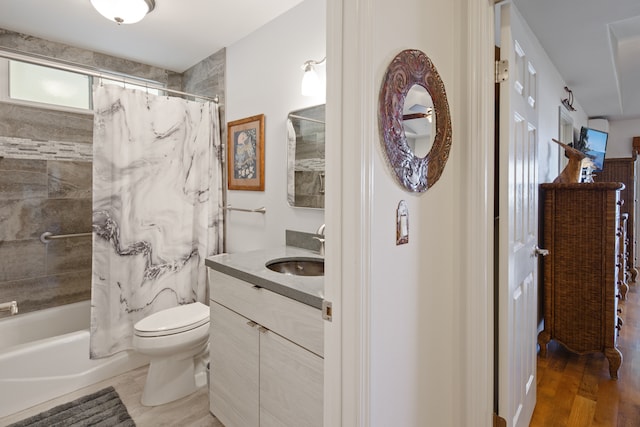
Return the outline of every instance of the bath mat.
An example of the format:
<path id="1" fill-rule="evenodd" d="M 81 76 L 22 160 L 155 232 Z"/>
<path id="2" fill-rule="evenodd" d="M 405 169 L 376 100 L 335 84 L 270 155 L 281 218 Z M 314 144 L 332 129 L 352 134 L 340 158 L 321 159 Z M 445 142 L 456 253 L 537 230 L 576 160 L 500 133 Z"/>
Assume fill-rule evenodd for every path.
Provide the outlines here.
<path id="1" fill-rule="evenodd" d="M 135 425 L 122 401 L 113 387 L 109 387 L 97 392 L 58 406 L 10 425 L 9 427 L 50 427 L 55 426 L 66 427 L 71 426 L 75 427 L 86 426 L 115 427 L 130 427 Z"/>

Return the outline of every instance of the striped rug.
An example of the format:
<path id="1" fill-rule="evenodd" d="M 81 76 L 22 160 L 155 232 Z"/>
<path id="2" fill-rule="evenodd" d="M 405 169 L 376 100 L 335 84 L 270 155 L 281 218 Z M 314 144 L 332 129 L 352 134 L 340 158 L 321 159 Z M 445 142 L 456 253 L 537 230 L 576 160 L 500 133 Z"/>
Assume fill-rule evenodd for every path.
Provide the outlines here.
<path id="1" fill-rule="evenodd" d="M 58 406 L 10 425 L 9 427 L 50 427 L 54 426 L 67 427 L 93 426 L 108 427 L 130 427 L 135 425 L 122 401 L 113 387 L 109 387 L 97 392 Z"/>

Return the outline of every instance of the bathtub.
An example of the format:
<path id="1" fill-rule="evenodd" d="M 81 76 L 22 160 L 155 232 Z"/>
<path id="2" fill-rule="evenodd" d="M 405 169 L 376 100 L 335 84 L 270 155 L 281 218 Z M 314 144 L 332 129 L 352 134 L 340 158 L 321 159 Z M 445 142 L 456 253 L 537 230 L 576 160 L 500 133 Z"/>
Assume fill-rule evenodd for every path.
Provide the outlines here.
<path id="1" fill-rule="evenodd" d="M 95 360 L 89 360 L 89 333 L 90 303 L 87 301 L 20 315 L 0 320 L 0 417 L 6 416 L 43 402 L 77 390 L 147 364 L 148 359 L 134 352 L 121 352 L 111 357 Z"/>

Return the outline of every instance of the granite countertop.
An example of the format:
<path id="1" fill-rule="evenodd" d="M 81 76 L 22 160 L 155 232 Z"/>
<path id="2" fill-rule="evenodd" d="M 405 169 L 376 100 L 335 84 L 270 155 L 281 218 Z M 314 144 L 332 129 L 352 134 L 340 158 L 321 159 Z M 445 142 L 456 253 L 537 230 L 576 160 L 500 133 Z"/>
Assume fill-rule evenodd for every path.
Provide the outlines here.
<path id="1" fill-rule="evenodd" d="M 233 254 L 221 254 L 206 258 L 205 265 L 212 269 L 295 300 L 321 310 L 324 297 L 324 276 L 300 276 L 283 274 L 268 269 L 265 265 L 269 260 L 292 257 L 301 257 L 322 259 L 317 252 L 292 246 L 283 246 L 273 248 Z"/>

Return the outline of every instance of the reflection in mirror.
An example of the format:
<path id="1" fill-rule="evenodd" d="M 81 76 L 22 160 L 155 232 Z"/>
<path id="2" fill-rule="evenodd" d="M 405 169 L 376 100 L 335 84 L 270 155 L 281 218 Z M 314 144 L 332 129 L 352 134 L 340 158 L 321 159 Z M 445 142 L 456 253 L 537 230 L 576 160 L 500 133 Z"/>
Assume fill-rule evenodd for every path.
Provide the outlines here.
<path id="1" fill-rule="evenodd" d="M 558 140 L 566 144 L 573 143 L 574 139 L 573 130 L 573 120 L 569 112 L 562 104 L 559 108 L 559 119 Z M 558 145 L 558 173 L 564 169 L 568 162 L 568 157 L 564 155 L 564 149 Z"/>
<path id="2" fill-rule="evenodd" d="M 403 126 L 408 145 L 416 157 L 424 158 L 429 152 L 433 144 L 435 133 L 435 116 L 431 97 L 425 88 L 415 83 L 409 90 L 405 99 L 403 110 Z"/>
<path id="3" fill-rule="evenodd" d="M 325 178 L 325 104 L 289 112 L 287 123 L 288 159 L 287 199 L 290 206 L 314 208 L 324 208 Z"/>

